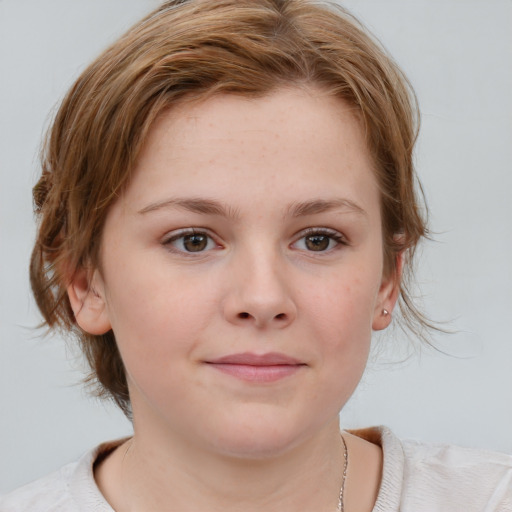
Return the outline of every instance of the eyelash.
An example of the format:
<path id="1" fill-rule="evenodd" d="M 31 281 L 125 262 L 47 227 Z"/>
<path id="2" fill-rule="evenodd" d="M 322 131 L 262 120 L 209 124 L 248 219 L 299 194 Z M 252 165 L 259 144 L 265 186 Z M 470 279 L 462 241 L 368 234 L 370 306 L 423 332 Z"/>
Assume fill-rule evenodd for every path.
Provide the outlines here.
<path id="1" fill-rule="evenodd" d="M 212 236 L 204 229 L 195 229 L 185 229 L 171 235 L 165 238 L 162 243 L 169 250 L 173 252 L 190 256 L 199 255 L 207 251 L 204 250 L 198 251 L 191 251 L 181 250 L 173 246 L 173 242 L 175 242 L 181 239 L 185 240 L 186 237 L 201 236 L 207 237 L 207 244 L 213 241 L 216 246 L 219 247 Z"/>
<path id="2" fill-rule="evenodd" d="M 179 241 L 181 239 L 185 240 L 186 237 L 191 237 L 196 236 L 200 237 L 204 236 L 207 237 L 206 246 L 207 248 L 209 243 L 213 242 L 218 249 L 219 246 L 211 235 L 206 230 L 194 228 L 195 229 L 185 229 L 171 235 L 163 240 L 162 244 L 173 252 L 190 256 L 199 255 L 209 251 L 206 248 L 198 251 L 192 251 L 182 250 L 173 246 L 173 242 Z M 338 231 L 326 228 L 309 228 L 299 234 L 300 235 L 292 245 L 296 244 L 300 241 L 314 236 L 321 237 L 325 237 L 337 243 L 334 247 L 323 250 L 316 251 L 312 250 L 304 250 L 307 252 L 329 253 L 339 247 L 337 245 L 348 246 L 349 244 L 345 237 Z"/>
<path id="3" fill-rule="evenodd" d="M 313 253 L 317 252 L 320 253 L 329 253 L 334 250 L 339 249 L 338 245 L 344 246 L 348 246 L 349 244 L 346 238 L 339 232 L 335 230 L 327 228 L 309 228 L 304 231 L 300 233 L 300 236 L 294 244 L 309 237 L 317 236 L 320 237 L 326 237 L 336 242 L 335 246 L 329 249 L 320 251 L 306 251 Z"/>

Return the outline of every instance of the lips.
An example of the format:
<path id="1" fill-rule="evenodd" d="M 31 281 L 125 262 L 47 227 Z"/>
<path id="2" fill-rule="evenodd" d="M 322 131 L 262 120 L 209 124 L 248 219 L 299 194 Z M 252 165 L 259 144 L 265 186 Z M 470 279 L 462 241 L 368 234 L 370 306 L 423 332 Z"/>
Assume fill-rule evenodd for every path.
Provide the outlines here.
<path id="1" fill-rule="evenodd" d="M 244 365 L 261 366 L 284 365 L 301 365 L 300 361 L 296 359 L 280 353 L 268 353 L 259 355 L 251 353 L 242 353 L 238 354 L 234 354 L 221 357 L 207 362 L 214 364 L 225 364 Z"/>
<path id="2" fill-rule="evenodd" d="M 294 374 L 307 365 L 296 359 L 281 353 L 268 353 L 264 354 L 242 353 L 224 356 L 205 362 L 214 369 L 231 376 L 246 381 L 259 383 L 272 382 L 286 378 Z"/>

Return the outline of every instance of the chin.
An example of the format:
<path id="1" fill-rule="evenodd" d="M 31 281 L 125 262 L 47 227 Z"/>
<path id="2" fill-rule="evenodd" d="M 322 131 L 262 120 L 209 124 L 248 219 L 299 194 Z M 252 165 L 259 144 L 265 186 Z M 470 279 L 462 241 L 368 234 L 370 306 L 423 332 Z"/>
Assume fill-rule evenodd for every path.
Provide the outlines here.
<path id="1" fill-rule="evenodd" d="M 218 453 L 224 456 L 232 458 L 252 460 L 260 460 L 269 459 L 280 456 L 290 450 L 296 444 L 296 440 L 292 436 L 278 435 L 274 432 L 269 435 L 265 432 L 260 433 L 254 432 L 252 433 L 242 433 L 239 435 L 228 438 L 221 437 L 216 440 L 215 448 Z"/>
<path id="2" fill-rule="evenodd" d="M 308 425 L 301 421 L 269 414 L 268 416 L 261 414 L 256 417 L 247 415 L 239 421 L 234 417 L 227 425 L 215 425 L 210 433 L 216 436 L 210 439 L 216 451 L 225 456 L 242 459 L 268 459 L 282 455 L 292 449 L 320 427 L 316 425 Z"/>

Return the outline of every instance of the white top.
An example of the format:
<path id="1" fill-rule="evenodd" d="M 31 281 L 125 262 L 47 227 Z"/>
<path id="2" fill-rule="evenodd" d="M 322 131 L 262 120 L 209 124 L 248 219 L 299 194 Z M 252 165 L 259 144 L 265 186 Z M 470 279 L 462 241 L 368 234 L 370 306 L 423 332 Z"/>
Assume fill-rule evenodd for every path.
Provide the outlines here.
<path id="1" fill-rule="evenodd" d="M 512 512 L 512 455 L 491 452 L 444 445 L 431 445 L 410 441 L 401 441 L 387 428 L 380 427 L 350 432 L 382 446 L 384 457 L 382 482 L 373 512 Z M 93 474 L 93 465 L 99 454 L 104 455 L 113 449 L 119 442 L 103 444 L 86 454 L 77 462 L 66 465 L 60 470 L 0 498 L 0 512 L 113 512 L 96 485 Z"/>

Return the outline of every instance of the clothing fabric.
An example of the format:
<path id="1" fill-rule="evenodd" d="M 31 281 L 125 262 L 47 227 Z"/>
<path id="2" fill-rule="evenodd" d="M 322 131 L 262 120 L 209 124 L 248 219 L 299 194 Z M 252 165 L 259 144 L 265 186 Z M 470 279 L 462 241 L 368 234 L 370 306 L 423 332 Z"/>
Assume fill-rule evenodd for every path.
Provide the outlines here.
<path id="1" fill-rule="evenodd" d="M 373 512 L 512 512 L 512 455 L 469 449 L 446 445 L 436 445 L 400 440 L 386 427 L 376 427 L 350 432 L 383 448 L 383 474 L 378 496 Z M 18 489 L 0 499 L 0 512 L 114 512 L 100 492 L 94 480 L 93 465 L 99 457 L 103 458 L 122 441 L 103 444 L 86 454 L 77 462 L 69 464 L 53 474 Z"/>

